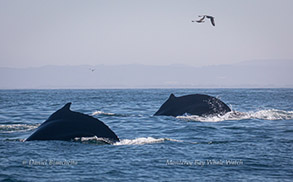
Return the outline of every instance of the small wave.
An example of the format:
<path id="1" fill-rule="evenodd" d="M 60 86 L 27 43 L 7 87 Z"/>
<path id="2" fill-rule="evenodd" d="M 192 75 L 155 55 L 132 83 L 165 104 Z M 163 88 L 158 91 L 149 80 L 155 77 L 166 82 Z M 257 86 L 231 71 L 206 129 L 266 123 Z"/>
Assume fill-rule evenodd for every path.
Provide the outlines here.
<path id="1" fill-rule="evenodd" d="M 22 132 L 32 130 L 38 127 L 41 124 L 0 124 L 0 131 L 3 133 L 7 133 Z"/>
<path id="2" fill-rule="evenodd" d="M 190 115 L 178 116 L 175 118 L 183 119 L 189 121 L 209 122 L 216 122 L 232 120 L 242 120 L 251 119 L 270 120 L 289 120 L 293 119 L 293 111 L 287 111 L 272 109 L 267 110 L 254 111 L 246 112 L 241 112 L 233 111 L 229 112 L 224 115 L 208 116 L 202 116 Z"/>
<path id="3" fill-rule="evenodd" d="M 114 143 L 114 145 L 140 145 L 156 143 L 161 143 L 165 141 L 182 142 L 184 141 L 172 139 L 166 138 L 160 138 L 156 139 L 158 138 L 148 137 L 140 137 L 142 138 L 128 139 L 119 140 L 121 141 L 119 142 Z"/>

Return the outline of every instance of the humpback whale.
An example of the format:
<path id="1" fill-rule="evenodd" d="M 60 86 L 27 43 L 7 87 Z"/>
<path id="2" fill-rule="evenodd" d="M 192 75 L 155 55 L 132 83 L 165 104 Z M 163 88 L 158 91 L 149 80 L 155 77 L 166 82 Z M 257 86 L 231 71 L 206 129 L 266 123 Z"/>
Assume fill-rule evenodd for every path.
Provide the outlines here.
<path id="1" fill-rule="evenodd" d="M 186 114 L 202 116 L 215 115 L 223 115 L 226 113 L 231 111 L 231 110 L 225 103 L 218 99 L 214 97 L 206 95 L 200 94 L 184 95 L 186 96 L 177 97 L 173 94 L 171 94 L 168 99 L 159 109 L 154 115 L 156 115 L 174 116 L 174 117 Z"/>
<path id="2" fill-rule="evenodd" d="M 110 143 L 113 143 L 120 140 L 113 131 L 106 125 L 101 121 L 91 116 L 76 112 L 70 110 L 71 103 L 68 103 L 54 113 L 44 122 L 39 126 L 33 134 L 26 139 L 26 141 L 39 140 L 71 140 L 77 137 L 91 137 L 95 136 L 101 138 L 103 138 Z"/>

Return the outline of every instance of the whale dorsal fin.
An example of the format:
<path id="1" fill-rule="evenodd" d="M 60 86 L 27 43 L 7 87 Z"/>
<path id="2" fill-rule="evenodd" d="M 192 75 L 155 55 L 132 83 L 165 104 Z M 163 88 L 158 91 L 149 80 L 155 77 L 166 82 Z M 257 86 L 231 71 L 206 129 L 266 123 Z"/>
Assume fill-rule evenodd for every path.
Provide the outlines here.
<path id="1" fill-rule="evenodd" d="M 169 97 L 169 99 L 173 99 L 177 97 L 172 93 L 171 93 Z"/>
<path id="2" fill-rule="evenodd" d="M 64 116 L 64 114 L 66 114 L 70 113 L 70 110 L 71 102 L 70 102 L 66 104 L 60 109 L 55 112 L 43 123 L 41 124 L 43 125 L 50 122 L 50 121 L 63 118 Z"/>
<path id="3" fill-rule="evenodd" d="M 65 110 L 70 110 L 70 107 L 72 103 L 70 102 L 66 104 L 60 109 Z"/>

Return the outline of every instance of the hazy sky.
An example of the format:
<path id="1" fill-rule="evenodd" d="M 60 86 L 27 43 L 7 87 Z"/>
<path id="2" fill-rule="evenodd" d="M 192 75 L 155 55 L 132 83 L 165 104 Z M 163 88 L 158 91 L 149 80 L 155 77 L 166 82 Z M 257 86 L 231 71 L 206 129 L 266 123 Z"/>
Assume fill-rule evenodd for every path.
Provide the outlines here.
<path id="1" fill-rule="evenodd" d="M 88 64 L 92 65 L 105 64 L 133 64 L 131 63 L 158 65 L 183 64 L 196 66 L 237 63 L 243 61 L 261 59 L 293 59 L 293 0 L 244 0 L 240 1 L 230 0 L 213 1 L 201 0 L 85 0 L 0 0 L 0 67 L 25 67 L 49 65 L 75 65 Z M 203 24 L 192 23 L 191 20 L 202 14 L 215 15 L 216 27 L 212 27 L 209 21 Z"/>

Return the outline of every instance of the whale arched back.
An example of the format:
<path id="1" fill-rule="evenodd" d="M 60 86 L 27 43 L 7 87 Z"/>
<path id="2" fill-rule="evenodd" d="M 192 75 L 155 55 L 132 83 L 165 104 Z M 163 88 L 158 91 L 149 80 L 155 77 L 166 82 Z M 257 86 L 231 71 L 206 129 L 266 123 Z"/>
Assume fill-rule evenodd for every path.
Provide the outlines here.
<path id="1" fill-rule="evenodd" d="M 119 139 L 115 133 L 106 125 L 101 121 L 91 116 L 87 115 L 77 112 L 71 111 L 70 108 L 71 103 L 68 103 L 64 106 L 58 110 L 49 117 L 45 122 L 41 124 L 31 136 L 26 139 L 26 141 L 39 140 L 69 140 L 73 139 L 77 137 L 91 137 L 95 136 L 97 137 L 104 138 L 112 142 L 119 141 Z"/>
<path id="2" fill-rule="evenodd" d="M 222 115 L 232 110 L 225 104 L 225 103 L 218 99 L 214 97 L 206 95 L 200 94 L 184 95 L 186 96 L 177 97 L 173 94 L 171 94 L 168 99 L 159 109 L 154 115 L 159 115 L 174 116 L 174 117 L 185 114 L 196 115 L 200 116 L 209 115 L 214 115 L 218 114 Z"/>

